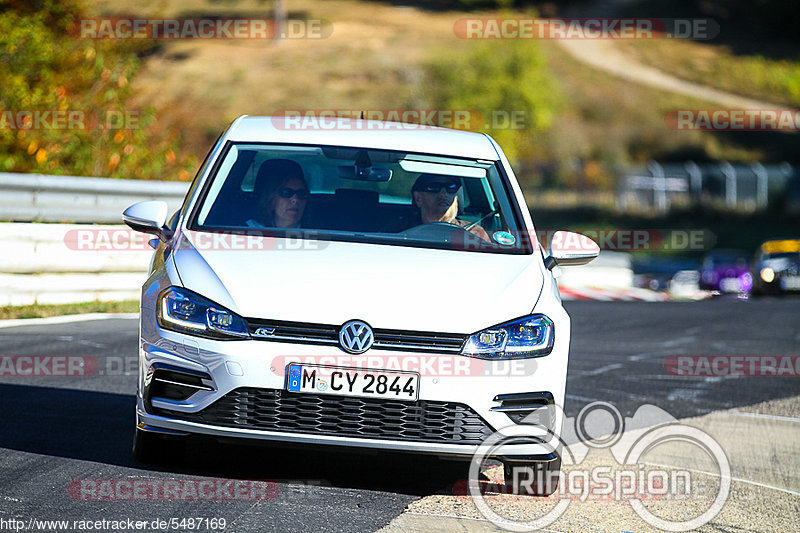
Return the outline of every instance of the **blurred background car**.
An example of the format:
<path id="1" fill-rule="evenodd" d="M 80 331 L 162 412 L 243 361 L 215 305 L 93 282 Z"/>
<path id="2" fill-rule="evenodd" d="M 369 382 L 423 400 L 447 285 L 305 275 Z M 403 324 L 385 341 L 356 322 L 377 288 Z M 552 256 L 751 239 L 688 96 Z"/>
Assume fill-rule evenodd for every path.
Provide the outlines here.
<path id="1" fill-rule="evenodd" d="M 674 256 L 652 255 L 638 256 L 633 258 L 634 280 L 634 286 L 646 288 L 653 290 L 671 290 L 671 282 L 678 273 L 687 271 L 694 272 L 697 278 L 693 283 L 693 291 L 699 290 L 698 283 L 699 257 Z"/>
<path id="2" fill-rule="evenodd" d="M 701 299 L 708 296 L 709 293 L 700 294 L 699 284 L 700 278 L 700 273 L 696 270 L 682 270 L 675 273 L 673 277 L 669 280 L 667 287 L 672 297 L 676 299 Z"/>
<path id="3" fill-rule="evenodd" d="M 783 240 L 770 240 L 763 243 L 759 248 L 756 254 L 752 276 L 754 280 L 753 289 L 753 294 L 800 292 L 800 239 L 785 239 Z"/>
<path id="4" fill-rule="evenodd" d="M 703 259 L 700 266 L 700 288 L 706 290 L 713 290 L 725 293 L 749 293 L 752 288 L 752 277 L 749 266 L 748 255 L 744 250 L 722 249 L 710 252 Z"/>

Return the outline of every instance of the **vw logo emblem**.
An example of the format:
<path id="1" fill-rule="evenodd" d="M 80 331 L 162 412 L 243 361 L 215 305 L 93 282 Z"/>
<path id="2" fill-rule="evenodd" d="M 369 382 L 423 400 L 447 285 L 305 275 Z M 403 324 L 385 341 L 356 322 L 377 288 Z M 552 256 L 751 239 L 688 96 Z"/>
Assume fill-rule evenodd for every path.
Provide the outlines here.
<path id="1" fill-rule="evenodd" d="M 341 328 L 339 334 L 339 345 L 346 351 L 353 354 L 359 354 L 368 350 L 372 345 L 374 339 L 372 329 L 365 322 L 357 320 L 352 320 L 345 323 Z"/>

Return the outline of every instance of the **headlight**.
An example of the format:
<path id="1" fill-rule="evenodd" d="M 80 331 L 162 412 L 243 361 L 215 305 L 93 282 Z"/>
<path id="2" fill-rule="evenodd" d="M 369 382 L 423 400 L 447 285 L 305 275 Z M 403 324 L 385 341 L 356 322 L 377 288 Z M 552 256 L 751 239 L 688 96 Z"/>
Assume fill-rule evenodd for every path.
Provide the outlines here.
<path id="1" fill-rule="evenodd" d="M 171 287 L 160 294 L 157 309 L 158 324 L 165 329 L 216 339 L 227 339 L 248 337 L 249 333 L 244 320 L 237 315 L 203 297 L 185 289 Z"/>
<path id="2" fill-rule="evenodd" d="M 760 273 L 761 278 L 764 282 L 771 283 L 775 278 L 775 274 L 773 269 L 768 267 L 767 268 L 763 268 Z"/>
<path id="3" fill-rule="evenodd" d="M 460 354 L 483 359 L 509 359 L 539 357 L 549 354 L 552 350 L 554 339 L 554 324 L 546 315 L 539 314 L 492 327 L 471 335 Z"/>

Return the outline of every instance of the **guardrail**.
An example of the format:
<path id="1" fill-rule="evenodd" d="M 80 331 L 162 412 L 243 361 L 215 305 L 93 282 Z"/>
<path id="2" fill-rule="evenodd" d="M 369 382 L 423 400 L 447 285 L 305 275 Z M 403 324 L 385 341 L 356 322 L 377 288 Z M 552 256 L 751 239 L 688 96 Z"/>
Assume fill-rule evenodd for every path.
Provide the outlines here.
<path id="1" fill-rule="evenodd" d="M 0 223 L 0 248 L 3 252 L 0 258 L 0 305 L 27 305 L 35 303 L 47 304 L 138 299 L 141 286 L 144 282 L 153 251 L 147 243 L 149 236 L 136 232 L 122 225 L 43 224 L 37 223 Z"/>
<path id="2" fill-rule="evenodd" d="M 34 174 L 0 173 L 0 221 L 33 222 L 121 223 L 121 212 L 134 202 L 146 200 L 162 200 L 167 202 L 171 213 L 179 208 L 190 184 L 186 182 L 175 182 L 58 176 Z M 634 208 L 668 211 L 673 200 L 683 197 L 690 202 L 717 198 L 729 207 L 743 206 L 750 209 L 764 209 L 771 195 L 784 194 L 793 187 L 798 198 L 790 198 L 790 202 L 800 203 L 800 170 L 788 164 L 768 165 L 695 164 L 691 162 L 670 164 L 651 162 L 644 168 L 630 167 L 620 172 L 617 196 L 617 208 L 624 211 Z"/>
<path id="3" fill-rule="evenodd" d="M 184 182 L 169 182 L 0 173 L 0 220 L 16 221 L 0 225 L 0 305 L 23 305 L 35 303 L 67 303 L 98 300 L 137 299 L 141 285 L 145 278 L 152 251 L 146 244 L 146 236 L 134 232 L 121 224 L 121 213 L 128 206 L 138 201 L 154 199 L 166 201 L 172 212 L 179 208 L 189 184 Z M 632 273 L 627 256 L 606 253 L 588 267 L 566 269 L 558 284 L 568 287 L 597 286 L 623 288 L 632 286 Z M 38 224 L 29 222 L 75 222 L 84 224 Z M 651 178 L 646 177 L 644 185 L 649 185 Z M 671 189 L 675 183 L 667 181 Z M 117 224 L 106 226 L 95 224 Z"/>
<path id="4" fill-rule="evenodd" d="M 0 173 L 0 220 L 26 222 L 121 223 L 121 212 L 135 202 L 146 200 L 163 200 L 170 206 L 170 214 L 179 208 L 190 184 L 184 182 L 173 182 L 43 175 L 38 174 Z"/>
<path id="5" fill-rule="evenodd" d="M 0 247 L 3 251 L 0 261 L 0 305 L 17 305 L 66 303 L 138 299 L 141 286 L 145 279 L 153 251 L 147 242 L 151 236 L 136 232 L 122 225 L 12 223 L 0 223 Z M 632 286 L 633 275 L 630 259 L 626 253 L 604 252 L 589 266 L 562 268 L 559 286 L 576 289 L 599 287 L 618 289 Z"/>
<path id="6" fill-rule="evenodd" d="M 631 167 L 621 170 L 618 181 L 617 208 L 621 211 L 633 209 L 655 210 L 662 213 L 668 211 L 674 200 L 682 200 L 686 203 L 716 202 L 732 209 L 741 208 L 752 210 L 766 209 L 771 196 L 786 195 L 792 187 L 798 188 L 800 170 L 787 163 L 764 165 L 757 163 L 746 165 L 736 165 L 725 162 L 696 164 L 690 161 L 683 163 L 659 163 L 651 160 L 646 167 Z M 790 198 L 790 202 L 797 202 L 799 198 Z"/>

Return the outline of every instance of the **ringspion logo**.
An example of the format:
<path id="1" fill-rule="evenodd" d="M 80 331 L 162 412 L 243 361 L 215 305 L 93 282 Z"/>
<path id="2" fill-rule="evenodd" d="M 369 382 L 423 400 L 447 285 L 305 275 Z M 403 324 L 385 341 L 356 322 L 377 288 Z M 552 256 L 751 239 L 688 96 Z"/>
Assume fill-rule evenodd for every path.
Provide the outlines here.
<path id="1" fill-rule="evenodd" d="M 501 428 L 483 441 L 471 460 L 467 488 L 468 495 L 482 516 L 500 528 L 520 532 L 540 530 L 559 520 L 574 501 L 624 501 L 648 524 L 665 531 L 687 531 L 699 528 L 717 516 L 727 501 L 731 488 L 730 463 L 722 446 L 708 434 L 697 428 L 682 424 L 664 410 L 652 405 L 641 405 L 631 417 L 624 417 L 615 406 L 606 402 L 594 402 L 585 406 L 576 417 L 566 417 L 560 409 L 557 417 L 564 421 L 560 437 L 537 422 L 538 418 L 531 415 L 520 423 Z M 546 470 L 521 463 L 505 467 L 502 483 L 487 481 L 488 469 L 515 446 L 540 446 L 541 453 L 560 457 L 558 469 Z M 710 467 L 710 473 L 651 464 L 651 455 L 658 447 L 676 445 L 689 448 L 688 452 L 704 459 Z M 530 512 L 509 514 L 506 506 L 492 506 L 497 499 L 508 501 L 507 494 L 524 497 L 543 493 L 551 494 L 545 501 L 555 505 L 531 506 Z M 595 466 L 591 451 L 606 449 L 616 464 Z M 681 510 L 675 519 L 664 515 L 664 504 L 675 501 Z M 700 475 L 709 477 L 699 482 Z M 626 429 L 640 427 L 647 430 Z"/>

